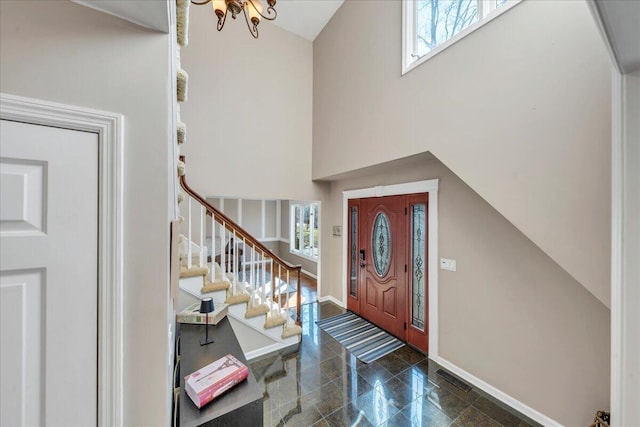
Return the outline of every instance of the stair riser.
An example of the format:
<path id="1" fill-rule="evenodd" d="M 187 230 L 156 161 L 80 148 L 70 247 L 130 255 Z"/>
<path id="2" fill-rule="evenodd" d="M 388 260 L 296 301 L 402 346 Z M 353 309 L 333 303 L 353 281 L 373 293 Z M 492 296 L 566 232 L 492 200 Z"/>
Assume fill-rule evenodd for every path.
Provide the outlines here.
<path id="1" fill-rule="evenodd" d="M 201 299 L 192 294 L 197 294 L 213 298 L 214 303 L 224 303 L 226 299 L 226 291 L 223 290 L 211 292 L 204 295 L 200 294 L 203 284 L 203 280 L 201 276 L 199 277 L 184 278 L 180 279 L 180 286 L 181 290 L 186 288 L 192 291 L 188 294 L 194 298 L 192 302 L 197 302 Z"/>

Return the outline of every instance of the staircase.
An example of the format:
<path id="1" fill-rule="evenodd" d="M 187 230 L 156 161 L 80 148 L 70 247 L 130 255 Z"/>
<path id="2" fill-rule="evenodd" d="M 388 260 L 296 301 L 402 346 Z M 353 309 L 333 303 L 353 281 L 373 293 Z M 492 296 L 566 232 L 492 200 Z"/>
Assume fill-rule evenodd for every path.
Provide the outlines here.
<path id="1" fill-rule="evenodd" d="M 271 251 L 249 233 L 191 189 L 187 183 L 184 172 L 184 156 L 181 156 L 180 183 L 183 192 L 179 197 L 181 228 L 180 257 L 181 262 L 180 281 L 179 310 L 205 297 L 212 297 L 217 308 L 226 303 L 232 326 L 248 359 L 299 343 L 302 332 L 300 325 L 300 282 L 301 266 L 289 264 Z"/>

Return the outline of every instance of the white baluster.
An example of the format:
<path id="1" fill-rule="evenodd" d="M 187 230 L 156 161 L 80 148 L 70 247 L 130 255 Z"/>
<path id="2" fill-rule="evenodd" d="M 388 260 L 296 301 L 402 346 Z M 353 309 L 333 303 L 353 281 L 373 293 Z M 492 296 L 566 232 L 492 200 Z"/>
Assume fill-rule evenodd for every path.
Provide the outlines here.
<path id="1" fill-rule="evenodd" d="M 234 290 L 237 289 L 238 269 L 237 263 L 236 244 L 236 231 L 234 227 L 233 233 L 233 237 L 230 242 L 231 245 L 229 250 L 231 258 L 230 260 L 233 277 Z"/>
<path id="2" fill-rule="evenodd" d="M 212 232 L 211 239 L 211 246 L 212 244 L 211 251 L 211 260 L 212 258 L 210 275 L 211 279 L 210 282 L 213 283 L 215 282 L 215 239 L 215 220 L 214 215 L 215 215 L 212 211 L 211 216 L 211 228 Z"/>
<path id="3" fill-rule="evenodd" d="M 246 236 L 243 236 L 242 256 L 242 271 L 243 283 L 247 283 L 246 276 L 246 266 L 245 262 L 246 250 Z"/>
<path id="4" fill-rule="evenodd" d="M 200 204 L 200 261 L 199 263 L 200 267 L 204 267 L 206 260 L 206 250 L 205 229 L 205 217 L 206 215 L 205 211 L 204 206 Z"/>
<path id="5" fill-rule="evenodd" d="M 289 301 L 290 295 L 289 291 L 290 285 L 290 272 L 291 271 L 287 270 L 287 284 L 286 282 L 287 288 L 286 297 L 287 301 L 286 316 L 286 325 L 289 325 L 291 317 L 290 314 L 290 306 Z"/>
<path id="6" fill-rule="evenodd" d="M 262 257 L 263 257 L 261 264 L 262 268 L 262 283 L 263 283 L 261 291 L 262 300 L 266 303 L 267 299 L 266 295 L 267 289 L 266 274 L 264 266 L 264 253 L 262 253 Z M 273 294 L 272 296 L 272 302 L 273 300 Z M 273 276 L 272 279 L 273 281 Z"/>
<path id="7" fill-rule="evenodd" d="M 227 266 L 225 253 L 226 231 L 225 223 L 223 220 L 220 226 L 220 267 L 222 270 L 222 277 L 225 281 L 227 277 Z M 232 288 L 231 295 L 235 295 L 235 289 Z"/>
<path id="8" fill-rule="evenodd" d="M 188 269 L 192 268 L 192 203 L 192 199 L 193 198 L 189 197 L 188 202 L 188 241 L 187 264 Z"/>
<path id="9" fill-rule="evenodd" d="M 254 269 L 256 259 L 255 254 L 255 246 L 252 245 L 251 259 L 250 274 L 250 282 L 251 286 L 254 290 L 255 292 L 256 286 L 256 282 L 255 278 Z M 265 300 L 261 301 L 264 302 L 264 301 Z"/>
<path id="10" fill-rule="evenodd" d="M 276 299 L 276 291 L 277 287 L 276 276 L 275 272 L 273 268 L 273 259 L 269 258 L 270 273 L 271 277 L 272 289 L 272 303 L 274 299 L 275 301 Z M 279 295 L 278 297 L 277 296 L 279 302 Z"/>

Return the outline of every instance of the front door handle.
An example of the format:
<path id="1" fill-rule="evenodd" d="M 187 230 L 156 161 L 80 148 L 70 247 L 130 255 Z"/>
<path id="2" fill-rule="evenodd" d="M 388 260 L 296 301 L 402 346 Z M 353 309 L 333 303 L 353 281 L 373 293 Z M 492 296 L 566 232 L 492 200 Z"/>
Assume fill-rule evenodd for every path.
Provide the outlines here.
<path id="1" fill-rule="evenodd" d="M 364 251 L 363 249 L 359 251 L 360 263 L 360 267 L 363 268 L 365 267 L 365 249 Z"/>

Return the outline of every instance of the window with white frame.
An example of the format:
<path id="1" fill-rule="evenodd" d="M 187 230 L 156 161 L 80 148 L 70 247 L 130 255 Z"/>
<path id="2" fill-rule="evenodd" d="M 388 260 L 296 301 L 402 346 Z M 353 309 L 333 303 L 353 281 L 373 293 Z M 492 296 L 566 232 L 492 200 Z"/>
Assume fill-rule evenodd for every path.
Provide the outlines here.
<path id="1" fill-rule="evenodd" d="M 521 1 L 519 0 L 403 0 L 403 74 L 464 37 Z"/>
<path id="2" fill-rule="evenodd" d="M 310 203 L 292 202 L 290 206 L 290 251 L 295 254 L 305 256 L 314 259 L 318 259 L 319 245 L 319 203 Z"/>

